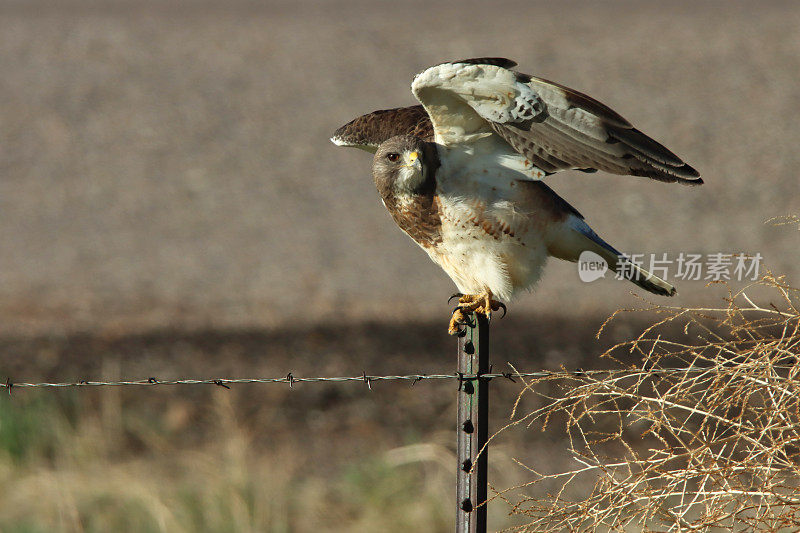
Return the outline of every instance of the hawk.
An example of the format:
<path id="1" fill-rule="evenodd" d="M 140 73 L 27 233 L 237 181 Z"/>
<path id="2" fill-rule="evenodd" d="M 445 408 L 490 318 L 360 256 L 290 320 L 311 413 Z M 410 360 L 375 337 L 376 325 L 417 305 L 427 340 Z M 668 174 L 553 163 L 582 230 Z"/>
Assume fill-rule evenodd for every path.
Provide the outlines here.
<path id="1" fill-rule="evenodd" d="M 582 252 L 591 251 L 604 259 L 609 267 L 642 288 L 658 295 L 673 296 L 676 288 L 634 264 L 594 232 L 580 213 L 542 181 L 558 171 L 573 170 L 640 176 L 662 181 L 694 185 L 703 183 L 697 171 L 610 108 L 588 96 L 553 82 L 514 71 L 515 62 L 501 58 L 479 58 L 444 63 L 427 69 L 415 77 L 410 89 L 422 105 L 376 111 L 359 117 L 336 130 L 331 140 L 335 145 L 357 147 L 374 153 L 372 174 L 381 199 L 396 223 L 451 277 L 459 291 L 459 302 L 448 327 L 453 335 L 472 312 L 490 315 L 513 297 L 535 285 L 549 256 L 576 263 Z"/>

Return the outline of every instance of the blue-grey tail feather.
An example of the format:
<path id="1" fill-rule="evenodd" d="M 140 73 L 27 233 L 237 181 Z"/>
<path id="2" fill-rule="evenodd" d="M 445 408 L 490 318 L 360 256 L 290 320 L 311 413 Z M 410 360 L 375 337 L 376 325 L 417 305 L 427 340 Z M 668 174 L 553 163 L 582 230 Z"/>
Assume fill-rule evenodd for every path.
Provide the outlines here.
<path id="1" fill-rule="evenodd" d="M 622 253 L 617 250 L 598 235 L 594 231 L 582 218 L 579 223 L 574 225 L 575 229 L 594 242 L 611 253 L 618 257 L 625 257 Z"/>
<path id="2" fill-rule="evenodd" d="M 573 228 L 598 246 L 601 254 L 608 264 L 609 268 L 617 272 L 621 270 L 624 277 L 638 286 L 652 293 L 667 296 L 674 296 L 677 292 L 676 288 L 667 282 L 653 275 L 634 263 L 595 233 L 582 218 L 575 217 L 571 220 Z"/>

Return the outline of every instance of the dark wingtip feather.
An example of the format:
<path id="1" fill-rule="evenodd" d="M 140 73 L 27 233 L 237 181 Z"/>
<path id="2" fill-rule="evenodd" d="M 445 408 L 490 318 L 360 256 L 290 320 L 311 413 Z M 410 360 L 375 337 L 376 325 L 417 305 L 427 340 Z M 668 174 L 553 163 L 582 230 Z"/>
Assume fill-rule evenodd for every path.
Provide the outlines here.
<path id="1" fill-rule="evenodd" d="M 637 129 L 632 127 L 625 128 L 610 124 L 606 124 L 606 130 L 610 138 L 623 143 L 640 153 L 662 164 L 672 167 L 678 167 L 685 164 L 681 159 L 664 146 Z"/>
<path id="2" fill-rule="evenodd" d="M 671 182 L 678 182 L 689 185 L 699 185 L 703 183 L 698 171 L 693 168 L 664 146 L 637 129 L 632 127 L 622 128 L 612 124 L 606 124 L 606 130 L 609 136 L 607 142 L 622 143 L 628 151 L 623 158 L 636 160 L 645 167 L 631 168 L 631 174 L 649 177 L 660 181 Z"/>
<path id="3" fill-rule="evenodd" d="M 690 185 L 695 186 L 704 184 L 703 178 L 700 177 L 700 173 L 688 165 L 683 165 L 680 170 L 686 175 L 692 176 L 691 177 L 682 179 L 679 181 L 685 185 Z"/>
<path id="4" fill-rule="evenodd" d="M 670 168 L 667 175 L 673 175 L 674 179 L 673 180 L 682 184 L 696 186 L 704 183 L 698 172 L 694 168 L 684 162 L 682 165 L 674 169 Z"/>
<path id="5" fill-rule="evenodd" d="M 705 182 L 701 177 L 698 171 L 689 165 L 685 163 L 679 170 L 684 177 L 681 181 L 681 183 L 694 186 L 701 185 Z"/>
<path id="6" fill-rule="evenodd" d="M 650 178 L 662 182 L 673 183 L 677 182 L 686 185 L 694 186 L 704 184 L 703 180 L 699 176 L 696 171 L 686 164 L 677 168 L 670 168 L 655 164 L 652 162 L 640 159 L 640 163 L 647 166 L 635 167 L 631 167 L 627 170 L 630 175 Z"/>

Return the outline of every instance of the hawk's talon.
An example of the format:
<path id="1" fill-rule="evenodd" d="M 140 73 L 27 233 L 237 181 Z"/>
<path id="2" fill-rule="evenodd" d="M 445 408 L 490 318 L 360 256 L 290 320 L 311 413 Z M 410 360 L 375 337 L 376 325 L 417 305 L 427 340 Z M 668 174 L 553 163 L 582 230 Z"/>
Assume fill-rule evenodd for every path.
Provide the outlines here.
<path id="1" fill-rule="evenodd" d="M 453 317 L 458 317 L 458 323 L 473 328 L 477 325 L 475 322 L 469 318 L 471 312 L 467 311 L 461 306 L 456 306 L 453 311 Z"/>
<path id="2" fill-rule="evenodd" d="M 502 319 L 506 315 L 507 309 L 506 305 L 501 302 L 498 301 L 494 303 L 497 305 L 498 309 L 502 309 L 503 313 L 501 317 Z"/>
<path id="3" fill-rule="evenodd" d="M 459 325 L 465 325 L 473 328 L 476 327 L 476 322 L 467 318 L 470 314 L 482 314 L 486 317 L 487 321 L 491 321 L 492 311 L 503 310 L 502 318 L 507 314 L 507 308 L 505 304 L 493 299 L 491 292 L 487 292 L 475 295 L 460 295 L 459 293 L 452 295 L 448 302 L 459 295 L 459 305 L 453 309 L 451 322 L 448 330 L 451 335 L 456 334 Z"/>
<path id="4" fill-rule="evenodd" d="M 457 335 L 462 336 L 466 333 L 466 329 L 462 330 L 460 326 L 467 326 L 471 328 L 475 328 L 476 323 L 468 318 L 471 311 L 466 312 L 463 306 L 458 306 L 453 309 L 452 315 L 448 329 L 448 333 L 451 335 Z"/>

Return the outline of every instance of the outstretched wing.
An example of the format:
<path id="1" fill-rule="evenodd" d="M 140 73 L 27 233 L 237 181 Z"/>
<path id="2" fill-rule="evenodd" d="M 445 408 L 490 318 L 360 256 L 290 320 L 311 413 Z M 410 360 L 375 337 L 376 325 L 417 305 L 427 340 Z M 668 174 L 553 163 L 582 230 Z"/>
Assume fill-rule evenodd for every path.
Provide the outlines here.
<path id="1" fill-rule="evenodd" d="M 600 170 L 616 174 L 644 176 L 662 181 L 701 184 L 699 173 L 666 148 L 635 128 L 624 118 L 603 104 L 588 96 L 558 84 L 511 70 L 515 62 L 498 58 L 481 58 L 443 64 L 432 67 L 417 75 L 412 84 L 412 92 L 422 104 L 432 120 L 436 142 L 446 146 L 470 144 L 493 135 L 499 136 L 517 153 L 547 175 L 572 168 L 589 172 Z"/>
<path id="2" fill-rule="evenodd" d="M 392 137 L 399 135 L 412 135 L 429 141 L 433 141 L 433 127 L 427 113 L 421 105 L 409 107 L 379 110 L 360 116 L 337 129 L 331 138 L 332 142 L 339 146 L 355 147 L 374 153 L 380 144 Z"/>

